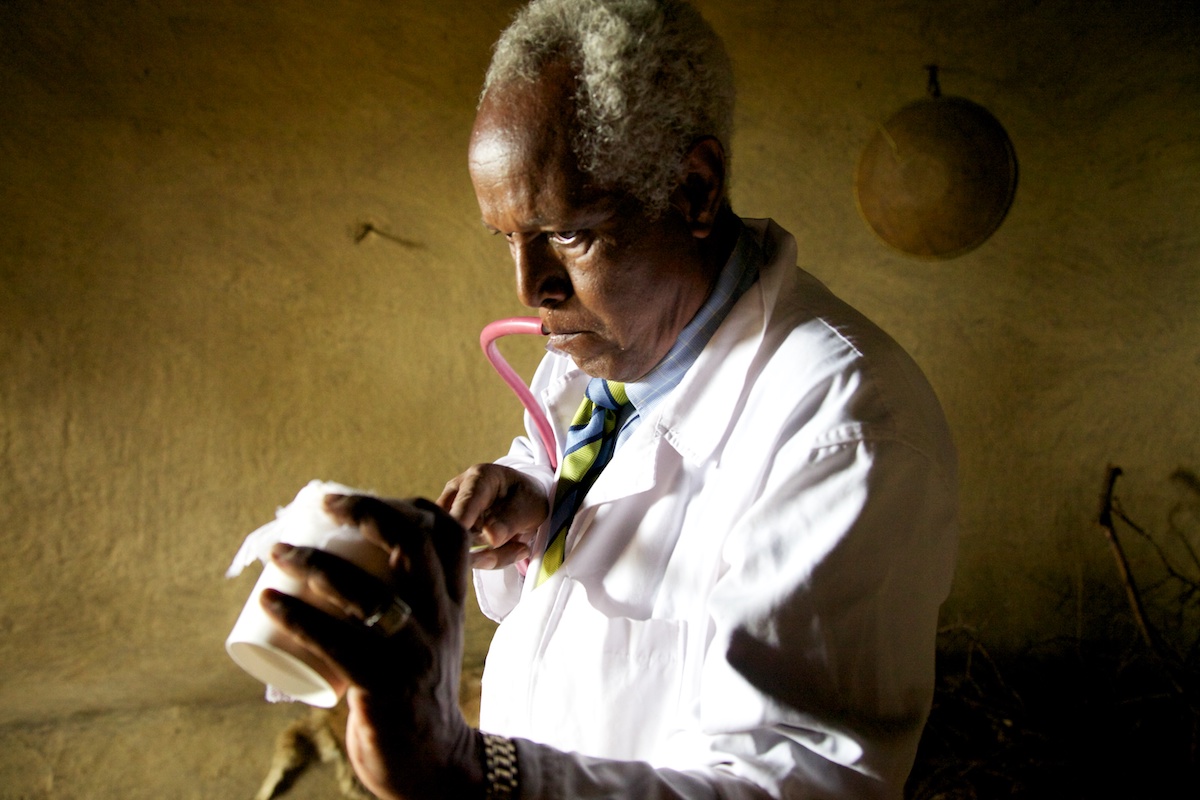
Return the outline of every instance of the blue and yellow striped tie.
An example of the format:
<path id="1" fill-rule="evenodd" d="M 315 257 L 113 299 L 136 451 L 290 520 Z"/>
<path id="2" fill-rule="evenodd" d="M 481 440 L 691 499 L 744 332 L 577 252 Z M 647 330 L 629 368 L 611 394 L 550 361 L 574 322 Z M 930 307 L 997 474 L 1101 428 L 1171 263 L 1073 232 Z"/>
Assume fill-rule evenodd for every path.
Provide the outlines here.
<path id="1" fill-rule="evenodd" d="M 574 516 L 587 492 L 612 455 L 617 437 L 616 422 L 621 408 L 629 403 L 623 383 L 595 378 L 588 383 L 585 398 L 579 408 L 567 433 L 564 454 L 555 497 L 550 529 L 552 533 L 543 556 L 535 585 L 539 585 L 562 565 L 565 555 L 567 533 Z"/>

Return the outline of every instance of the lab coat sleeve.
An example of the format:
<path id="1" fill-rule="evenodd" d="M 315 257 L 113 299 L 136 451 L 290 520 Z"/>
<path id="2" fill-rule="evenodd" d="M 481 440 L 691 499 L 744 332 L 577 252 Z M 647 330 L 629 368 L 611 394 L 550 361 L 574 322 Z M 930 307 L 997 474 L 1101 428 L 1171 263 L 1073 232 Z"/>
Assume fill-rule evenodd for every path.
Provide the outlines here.
<path id="1" fill-rule="evenodd" d="M 524 578 L 515 565 L 493 570 L 475 570 L 473 577 L 477 600 L 482 612 L 486 616 L 494 621 L 501 621 L 515 606 L 519 600 Z M 536 428 L 528 412 L 524 415 L 527 434 L 514 439 L 507 454 L 493 463 L 518 470 L 535 481 L 549 498 L 554 484 L 554 470 L 536 432 Z"/>
<path id="2" fill-rule="evenodd" d="M 803 453 L 779 452 L 778 460 L 807 460 L 805 467 L 778 472 L 725 544 L 724 559 L 728 567 L 708 600 L 715 629 L 701 680 L 701 723 L 704 730 L 724 733 L 743 756 L 733 767 L 783 797 L 900 797 L 932 699 L 937 615 L 952 578 L 956 536 L 953 474 L 914 446 L 898 441 L 848 440 Z"/>
<path id="3" fill-rule="evenodd" d="M 926 454 L 903 442 L 847 440 L 814 449 L 782 446 L 759 494 L 725 538 L 721 556 L 725 568 L 705 602 L 712 630 L 693 692 L 695 727 L 677 732 L 660 764 L 586 758 L 522 740 L 518 744 L 523 798 L 899 798 L 931 700 L 937 610 L 947 591 L 954 563 L 953 478 Z"/>
<path id="4" fill-rule="evenodd" d="M 519 796 L 524 800 L 559 800 L 563 798 L 597 798 L 651 800 L 771 800 L 771 795 L 752 783 L 728 774 L 722 774 L 716 771 L 685 771 L 653 767 L 649 763 L 598 759 L 572 753 L 563 753 L 545 745 L 517 738 L 519 773 Z"/>
<path id="5" fill-rule="evenodd" d="M 548 496 L 553 486 L 554 471 L 541 448 L 533 443 L 528 436 L 522 436 L 515 439 L 511 445 L 509 453 L 493 462 L 499 465 L 511 467 L 534 479 Z"/>

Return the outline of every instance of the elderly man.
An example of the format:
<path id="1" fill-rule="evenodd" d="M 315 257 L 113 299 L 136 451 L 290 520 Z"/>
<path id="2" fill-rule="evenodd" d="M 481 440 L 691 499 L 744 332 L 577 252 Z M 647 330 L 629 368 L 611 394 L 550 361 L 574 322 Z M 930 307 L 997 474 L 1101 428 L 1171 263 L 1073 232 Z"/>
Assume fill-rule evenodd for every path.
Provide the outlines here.
<path id="1" fill-rule="evenodd" d="M 527 6 L 498 44 L 470 139 L 469 166 L 485 225 L 509 244 L 521 300 L 540 313 L 551 347 L 533 382 L 556 433 L 557 474 L 537 435 L 519 438 L 506 458 L 474 467 L 449 482 L 437 505 L 330 496 L 329 512 L 357 525 L 391 553 L 395 581 L 386 587 L 321 552 L 280 546 L 276 561 L 363 618 L 400 596 L 412 607 L 412 619 L 389 637 L 275 593 L 263 600 L 283 625 L 334 661 L 350 680 L 348 746 L 359 775 L 380 797 L 899 797 L 931 700 L 936 619 L 954 568 L 955 459 L 942 413 L 919 369 L 886 335 L 796 267 L 796 241 L 772 222 L 739 220 L 726 195 L 733 81 L 721 43 L 695 11 L 677 0 L 545 0 Z M 486 663 L 480 733 L 468 728 L 457 711 L 457 680 L 469 558 L 483 612 L 501 621 Z M 468 556 L 468 541 L 489 546 Z"/>

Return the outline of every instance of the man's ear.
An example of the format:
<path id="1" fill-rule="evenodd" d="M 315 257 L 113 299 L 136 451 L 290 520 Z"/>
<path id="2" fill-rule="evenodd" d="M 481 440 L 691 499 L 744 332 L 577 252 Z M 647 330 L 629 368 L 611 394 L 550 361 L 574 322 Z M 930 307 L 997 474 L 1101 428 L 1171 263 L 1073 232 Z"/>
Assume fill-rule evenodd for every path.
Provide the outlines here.
<path id="1" fill-rule="evenodd" d="M 671 198 L 671 203 L 680 211 L 695 238 L 702 239 L 708 237 L 713 229 L 719 212 L 725 201 L 725 156 L 723 147 L 716 138 L 708 136 L 694 142 L 680 163 L 680 182 Z"/>

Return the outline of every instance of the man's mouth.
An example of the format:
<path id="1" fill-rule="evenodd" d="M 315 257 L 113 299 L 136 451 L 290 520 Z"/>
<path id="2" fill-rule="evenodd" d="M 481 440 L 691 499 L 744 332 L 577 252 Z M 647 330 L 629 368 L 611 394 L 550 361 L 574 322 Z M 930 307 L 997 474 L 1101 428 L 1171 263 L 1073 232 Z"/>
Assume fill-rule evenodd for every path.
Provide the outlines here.
<path id="1" fill-rule="evenodd" d="M 547 349 L 565 352 L 569 350 L 576 349 L 583 343 L 576 341 L 583 337 L 587 337 L 592 331 L 587 328 L 576 326 L 570 319 L 548 314 L 542 318 L 541 331 L 548 337 Z"/>
<path id="2" fill-rule="evenodd" d="M 578 355 L 579 337 L 586 335 L 585 331 L 551 329 L 543 326 L 548 336 L 546 346 L 548 350 L 567 355 Z"/>
<path id="3" fill-rule="evenodd" d="M 582 330 L 571 327 L 569 325 L 555 324 L 551 324 L 550 318 L 543 318 L 541 326 L 542 333 L 552 338 L 568 338 L 583 332 Z"/>

